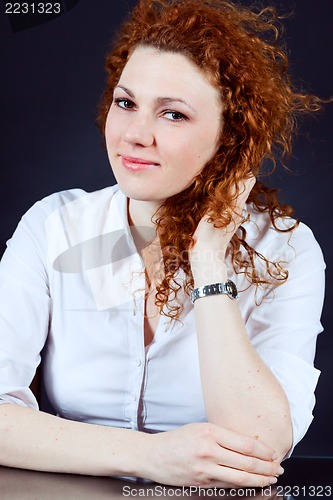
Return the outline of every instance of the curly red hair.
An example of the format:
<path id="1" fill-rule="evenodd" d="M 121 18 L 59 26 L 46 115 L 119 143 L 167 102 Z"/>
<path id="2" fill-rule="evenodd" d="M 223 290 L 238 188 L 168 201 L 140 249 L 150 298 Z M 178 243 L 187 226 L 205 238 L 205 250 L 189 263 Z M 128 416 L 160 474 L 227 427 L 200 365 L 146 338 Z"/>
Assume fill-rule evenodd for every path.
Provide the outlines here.
<path id="1" fill-rule="evenodd" d="M 184 287 L 187 294 L 194 285 L 187 253 L 193 242 L 192 236 L 200 220 L 209 211 L 211 222 L 218 227 L 223 227 L 231 221 L 233 214 L 234 187 L 251 172 L 258 177 L 266 160 L 271 161 L 273 171 L 278 158 L 283 166 L 285 157 L 290 155 L 292 147 L 292 138 L 298 114 L 315 111 L 321 109 L 321 100 L 314 96 L 304 94 L 294 89 L 288 71 L 287 57 L 280 39 L 281 26 L 274 8 L 268 7 L 256 11 L 225 0 L 139 0 L 130 17 L 124 24 L 112 49 L 106 59 L 107 85 L 100 104 L 98 121 L 103 134 L 108 111 L 112 101 L 114 88 L 117 84 L 123 69 L 133 50 L 139 46 L 150 46 L 162 51 L 169 51 L 184 54 L 209 76 L 211 83 L 219 90 L 223 104 L 223 126 L 221 132 L 221 144 L 215 156 L 203 169 L 186 190 L 166 200 L 158 213 L 157 228 L 163 253 L 165 277 L 158 286 L 155 301 L 161 312 L 165 304 L 169 318 L 179 318 L 183 307 L 179 300 L 172 304 L 169 295 L 176 299 L 181 286 L 174 278 L 180 267 L 186 272 Z M 250 282 L 258 286 L 275 283 L 282 283 L 288 278 L 288 273 L 279 262 L 271 262 L 247 244 L 245 227 L 241 227 L 231 241 L 231 259 L 236 273 L 244 273 Z M 276 190 L 268 188 L 258 179 L 248 199 L 261 212 L 268 212 L 273 226 L 279 231 L 276 222 L 279 217 L 289 217 L 293 215 L 292 207 L 279 202 Z M 266 263 L 267 276 L 259 276 L 255 263 L 258 258 Z M 297 221 L 289 230 L 296 227 Z"/>

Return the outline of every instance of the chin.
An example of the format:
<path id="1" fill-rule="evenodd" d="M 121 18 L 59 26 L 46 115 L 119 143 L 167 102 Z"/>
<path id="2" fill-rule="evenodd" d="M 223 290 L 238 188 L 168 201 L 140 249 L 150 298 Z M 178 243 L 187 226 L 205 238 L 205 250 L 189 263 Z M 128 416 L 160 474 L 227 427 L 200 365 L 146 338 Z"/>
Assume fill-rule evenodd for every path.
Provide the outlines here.
<path id="1" fill-rule="evenodd" d="M 124 184 L 120 182 L 118 182 L 119 187 L 123 194 L 128 198 L 138 201 L 152 202 L 162 204 L 166 197 L 166 196 L 162 197 L 158 196 L 156 192 L 149 192 L 146 187 L 142 187 L 141 189 L 137 186 L 129 186 L 128 184 Z"/>

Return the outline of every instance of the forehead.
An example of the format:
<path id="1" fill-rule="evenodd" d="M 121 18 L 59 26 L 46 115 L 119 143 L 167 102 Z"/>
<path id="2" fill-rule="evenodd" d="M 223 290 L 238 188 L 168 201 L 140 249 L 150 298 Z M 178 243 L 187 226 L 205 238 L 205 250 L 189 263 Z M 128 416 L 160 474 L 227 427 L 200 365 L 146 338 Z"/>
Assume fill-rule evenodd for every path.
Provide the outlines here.
<path id="1" fill-rule="evenodd" d="M 163 51 L 150 47 L 137 47 L 129 58 L 120 78 L 119 83 L 133 86 L 138 89 L 155 91 L 158 90 L 160 95 L 168 95 L 172 93 L 190 94 L 194 97 L 202 97 L 210 99 L 215 104 L 221 104 L 219 91 L 211 82 L 207 74 L 197 66 L 185 55 L 178 53 Z"/>

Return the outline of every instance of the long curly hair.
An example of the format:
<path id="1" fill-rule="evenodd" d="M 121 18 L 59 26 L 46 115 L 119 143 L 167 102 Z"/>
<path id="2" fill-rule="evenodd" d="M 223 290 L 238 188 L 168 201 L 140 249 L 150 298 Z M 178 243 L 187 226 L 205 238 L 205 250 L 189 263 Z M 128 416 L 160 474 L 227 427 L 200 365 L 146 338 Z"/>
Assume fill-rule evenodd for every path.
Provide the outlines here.
<path id="1" fill-rule="evenodd" d="M 161 313 L 173 318 L 179 318 L 183 308 L 181 301 L 176 299 L 181 287 L 188 294 L 194 284 L 187 252 L 192 245 L 194 232 L 203 215 L 210 212 L 210 222 L 217 227 L 225 227 L 233 218 L 234 187 L 251 172 L 258 178 L 248 200 L 259 211 L 268 213 L 274 227 L 280 231 L 276 223 L 279 217 L 292 217 L 294 209 L 278 200 L 277 191 L 266 186 L 262 183 L 263 168 L 269 161 L 273 172 L 278 161 L 282 166 L 292 150 L 292 139 L 296 126 L 297 115 L 321 110 L 322 100 L 294 89 L 288 70 L 288 62 L 281 36 L 282 26 L 274 8 L 250 9 L 230 1 L 220 0 L 139 0 L 130 17 L 123 25 L 110 53 L 106 56 L 107 84 L 100 103 L 98 121 L 101 130 L 104 135 L 106 118 L 113 98 L 113 91 L 118 82 L 123 69 L 132 52 L 139 46 L 149 46 L 159 50 L 180 53 L 186 56 L 208 75 L 212 84 L 219 90 L 223 104 L 223 126 L 221 132 L 221 144 L 213 159 L 206 165 L 188 188 L 165 201 L 158 212 L 157 229 L 163 254 L 164 276 L 156 289 L 155 302 Z M 246 240 L 246 230 L 242 225 L 232 239 L 229 250 L 233 267 L 236 273 L 244 273 L 249 282 L 257 287 L 272 284 L 282 284 L 288 277 L 288 272 L 280 262 L 272 262 L 249 246 Z M 180 268 L 185 272 L 186 279 L 181 286 L 175 277 Z M 255 267 L 259 258 L 265 265 L 266 273 L 260 274 Z M 286 231 L 291 231 L 298 225 L 297 221 Z M 165 304 L 167 311 L 162 311 Z"/>

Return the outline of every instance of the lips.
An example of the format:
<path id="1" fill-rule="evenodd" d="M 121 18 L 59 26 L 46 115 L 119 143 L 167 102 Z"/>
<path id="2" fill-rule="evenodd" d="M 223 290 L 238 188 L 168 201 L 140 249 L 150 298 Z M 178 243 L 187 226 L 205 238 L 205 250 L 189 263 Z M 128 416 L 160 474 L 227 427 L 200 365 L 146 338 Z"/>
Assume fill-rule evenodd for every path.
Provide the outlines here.
<path id="1" fill-rule="evenodd" d="M 160 164 L 148 159 L 139 158 L 135 157 L 121 155 L 122 163 L 125 168 L 129 170 L 135 171 L 146 170 L 152 170 L 157 168 L 160 167 Z"/>

